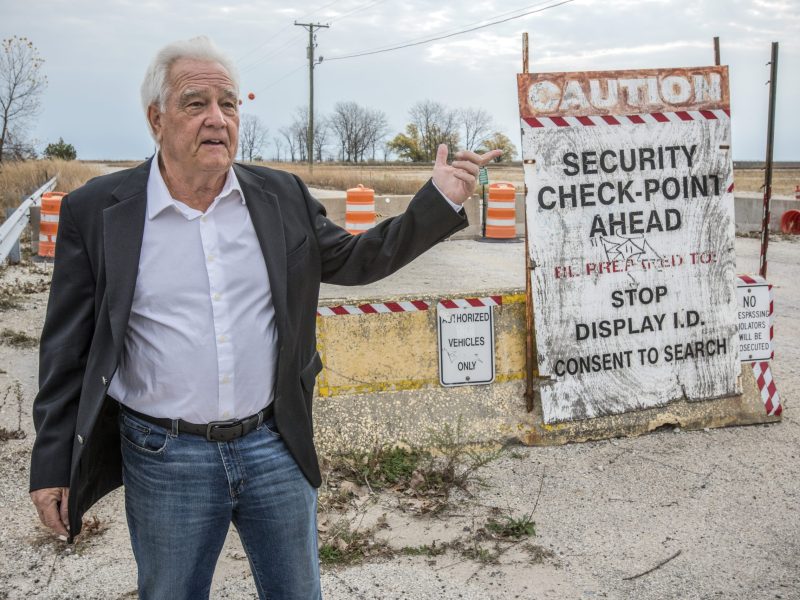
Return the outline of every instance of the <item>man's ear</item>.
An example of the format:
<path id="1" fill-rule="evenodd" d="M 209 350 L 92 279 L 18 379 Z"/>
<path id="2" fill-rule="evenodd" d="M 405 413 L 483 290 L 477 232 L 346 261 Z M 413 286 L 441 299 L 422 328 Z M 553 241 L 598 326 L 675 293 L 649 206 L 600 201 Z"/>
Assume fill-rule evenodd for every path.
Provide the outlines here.
<path id="1" fill-rule="evenodd" d="M 159 141 L 161 136 L 162 120 L 162 114 L 158 107 L 154 104 L 151 104 L 148 108 L 147 116 L 148 122 L 154 134 L 157 141 Z"/>

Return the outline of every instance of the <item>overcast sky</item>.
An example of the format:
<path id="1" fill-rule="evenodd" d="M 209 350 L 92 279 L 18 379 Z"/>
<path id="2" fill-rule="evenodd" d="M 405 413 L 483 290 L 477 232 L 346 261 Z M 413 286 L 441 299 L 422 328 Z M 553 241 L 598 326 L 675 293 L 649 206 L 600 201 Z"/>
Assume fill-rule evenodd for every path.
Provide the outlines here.
<path id="1" fill-rule="evenodd" d="M 328 59 L 463 29 L 525 7 L 536 9 L 558 1 L 511 0 L 478 2 L 362 0 L 229 1 L 189 0 L 0 0 L 0 38 L 16 35 L 29 37 L 40 50 L 49 82 L 33 134 L 40 149 L 60 136 L 76 146 L 80 159 L 140 159 L 153 152 L 139 102 L 139 84 L 154 51 L 172 40 L 206 34 L 238 63 L 242 77 L 242 93 L 255 92 L 255 101 L 244 100 L 243 112 L 257 114 L 270 129 L 270 139 L 308 99 L 307 32 L 293 25 L 294 20 L 331 23 L 319 32 L 317 53 L 326 59 L 316 70 L 316 105 L 323 115 L 338 101 L 351 100 L 386 111 L 393 135 L 404 128 L 409 107 L 418 100 L 432 99 L 454 107 L 483 107 L 492 114 L 497 127 L 519 145 L 519 128 L 515 74 L 521 70 L 521 31 L 531 34 L 531 71 L 570 71 L 694 66 L 713 64 L 712 37 L 721 36 L 722 62 L 730 66 L 734 159 L 763 160 L 765 151 L 770 41 L 780 41 L 775 157 L 779 160 L 800 160 L 800 0 L 580 0 L 472 33 L 406 49 L 348 60 Z M 275 154 L 271 142 L 264 156 Z"/>

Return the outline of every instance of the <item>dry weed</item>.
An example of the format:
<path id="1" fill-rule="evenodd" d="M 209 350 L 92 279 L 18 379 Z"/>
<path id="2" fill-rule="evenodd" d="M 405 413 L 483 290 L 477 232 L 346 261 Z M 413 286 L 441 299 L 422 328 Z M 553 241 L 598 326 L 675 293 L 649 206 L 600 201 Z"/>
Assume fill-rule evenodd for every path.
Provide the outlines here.
<path id="1" fill-rule="evenodd" d="M 19 348 L 28 349 L 37 347 L 39 343 L 38 339 L 25 333 L 5 328 L 0 333 L 0 343 Z"/>
<path id="2" fill-rule="evenodd" d="M 31 545 L 36 548 L 48 548 L 53 550 L 57 553 L 63 552 L 81 554 L 90 546 L 91 541 L 101 536 L 109 529 L 109 525 L 99 519 L 95 514 L 89 519 L 84 519 L 82 525 L 81 532 L 74 540 L 73 544 L 69 546 L 59 539 L 51 530 L 40 524 L 37 529 L 37 533 L 30 541 Z"/>
<path id="3" fill-rule="evenodd" d="M 427 180 L 430 175 L 430 168 L 422 172 L 418 167 L 412 169 L 383 164 L 345 165 L 333 165 L 323 164 L 314 166 L 313 174 L 309 172 L 308 165 L 300 163 L 258 163 L 262 165 L 297 174 L 307 186 L 325 189 L 344 190 L 355 187 L 360 184 L 375 190 L 376 194 L 415 194 Z"/>
<path id="4" fill-rule="evenodd" d="M 52 177 L 58 175 L 56 190 L 66 192 L 70 192 L 84 184 L 88 180 L 104 173 L 98 165 L 84 163 L 79 161 L 47 160 L 32 160 L 29 161 L 0 162 L 0 210 L 0 220 L 5 220 L 5 208 L 16 208 L 24 198 L 32 193 Z"/>

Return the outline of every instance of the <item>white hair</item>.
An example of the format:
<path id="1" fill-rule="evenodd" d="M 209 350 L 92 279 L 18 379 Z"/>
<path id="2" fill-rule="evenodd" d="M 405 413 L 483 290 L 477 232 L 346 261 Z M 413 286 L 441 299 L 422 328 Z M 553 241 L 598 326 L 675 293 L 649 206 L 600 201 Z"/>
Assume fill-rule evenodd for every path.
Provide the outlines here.
<path id="1" fill-rule="evenodd" d="M 190 39 L 177 41 L 164 46 L 156 55 L 148 67 L 141 88 L 141 100 L 146 118 L 150 105 L 156 105 L 162 113 L 166 107 L 166 101 L 170 88 L 169 73 L 172 66 L 177 60 L 184 58 L 215 62 L 222 66 L 227 72 L 233 82 L 238 95 L 239 85 L 239 77 L 238 72 L 233 61 L 226 55 L 206 36 L 199 36 Z M 147 118 L 151 134 L 155 140 L 155 135 Z"/>

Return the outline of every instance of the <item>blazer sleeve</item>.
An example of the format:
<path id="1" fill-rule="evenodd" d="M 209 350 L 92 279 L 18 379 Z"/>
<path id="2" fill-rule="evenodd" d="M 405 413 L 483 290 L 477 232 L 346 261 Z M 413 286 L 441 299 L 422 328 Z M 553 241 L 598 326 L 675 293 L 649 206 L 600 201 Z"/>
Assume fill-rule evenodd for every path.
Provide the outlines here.
<path id="1" fill-rule="evenodd" d="M 391 274 L 410 262 L 439 242 L 467 226 L 468 222 L 463 210 L 457 212 L 438 191 L 430 180 L 418 191 L 403 214 L 383 221 L 362 234 L 352 235 L 328 219 L 323 205 L 311 196 L 305 184 L 297 178 L 308 208 L 321 256 L 322 282 L 340 285 L 364 285 L 378 280 Z"/>
<path id="2" fill-rule="evenodd" d="M 78 406 L 87 359 L 94 328 L 94 311 L 95 281 L 84 242 L 76 225 L 70 205 L 70 199 L 67 195 L 62 201 L 55 255 L 55 262 L 46 315 L 40 343 L 39 390 L 33 404 L 33 419 L 36 435 L 31 456 L 30 490 L 51 487 L 65 487 L 69 486 L 71 458 L 76 425 Z"/>

